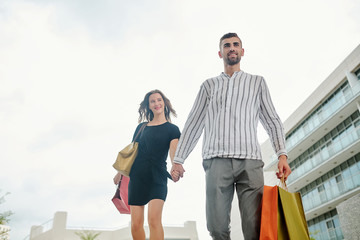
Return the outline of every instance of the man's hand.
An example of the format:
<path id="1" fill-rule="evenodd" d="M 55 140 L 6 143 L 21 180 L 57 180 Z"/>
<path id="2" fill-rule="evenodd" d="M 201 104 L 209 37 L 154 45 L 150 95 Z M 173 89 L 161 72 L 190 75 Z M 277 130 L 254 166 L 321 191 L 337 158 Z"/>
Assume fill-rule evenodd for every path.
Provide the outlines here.
<path id="1" fill-rule="evenodd" d="M 285 155 L 280 155 L 279 157 L 278 168 L 278 172 L 276 174 L 279 180 L 280 179 L 284 176 L 284 180 L 286 181 L 288 176 L 291 174 L 291 170 L 289 164 L 287 162 L 287 156 Z"/>
<path id="2" fill-rule="evenodd" d="M 171 170 L 171 175 L 173 179 L 174 182 L 177 182 L 180 178 L 180 177 L 182 178 L 185 171 L 182 165 L 177 163 L 174 163 Z"/>

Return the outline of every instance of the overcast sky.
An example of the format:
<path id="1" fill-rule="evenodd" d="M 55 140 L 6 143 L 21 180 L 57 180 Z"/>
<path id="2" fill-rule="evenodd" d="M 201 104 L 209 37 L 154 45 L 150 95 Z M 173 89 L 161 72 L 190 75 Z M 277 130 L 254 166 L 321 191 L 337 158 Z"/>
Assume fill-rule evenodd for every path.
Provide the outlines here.
<path id="1" fill-rule="evenodd" d="M 161 89 L 171 101 L 179 116 L 172 121 L 182 129 L 201 83 L 208 78 L 219 75 L 223 70 L 222 60 L 217 55 L 219 38 L 226 32 L 237 32 L 242 39 L 245 55 L 240 62 L 242 70 L 265 77 L 275 106 L 282 120 L 286 120 L 291 114 L 310 94 L 345 58 L 360 42 L 360 2 L 356 0 L 308 0 L 300 1 L 290 0 L 260 1 L 162 0 L 107 1 L 85 0 L 0 0 L 0 185 L 1 193 L 10 192 L 5 203 L 0 205 L 0 212 L 10 210 L 15 213 L 11 219 L 11 240 L 22 240 L 30 233 L 31 225 L 39 225 L 51 219 L 56 211 L 68 211 L 68 226 L 116 229 L 129 223 L 130 217 L 117 212 L 110 199 L 116 190 L 112 182 L 115 171 L 112 166 L 118 151 L 129 142 L 137 125 L 138 107 L 146 92 L 155 89 Z M 189 220 L 196 221 L 200 240 L 209 239 L 206 229 L 204 178 L 201 162 L 201 142 L 184 164 L 186 171 L 185 177 L 178 183 L 168 183 L 169 191 L 163 214 L 163 223 L 180 225 Z M 261 143 L 267 138 L 261 128 L 259 135 Z"/>

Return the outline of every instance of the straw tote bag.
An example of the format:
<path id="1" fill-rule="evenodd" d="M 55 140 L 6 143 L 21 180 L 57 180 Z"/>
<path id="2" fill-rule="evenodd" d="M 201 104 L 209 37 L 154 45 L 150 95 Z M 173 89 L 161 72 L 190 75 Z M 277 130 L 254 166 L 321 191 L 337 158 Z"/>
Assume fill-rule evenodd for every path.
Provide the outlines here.
<path id="1" fill-rule="evenodd" d="M 131 168 L 136 157 L 138 152 L 138 142 L 135 142 L 137 138 L 144 129 L 148 123 L 144 123 L 141 127 L 134 139 L 133 142 L 128 145 L 118 153 L 117 159 L 113 165 L 113 167 L 123 175 L 128 177 L 130 173 L 131 169 Z"/>

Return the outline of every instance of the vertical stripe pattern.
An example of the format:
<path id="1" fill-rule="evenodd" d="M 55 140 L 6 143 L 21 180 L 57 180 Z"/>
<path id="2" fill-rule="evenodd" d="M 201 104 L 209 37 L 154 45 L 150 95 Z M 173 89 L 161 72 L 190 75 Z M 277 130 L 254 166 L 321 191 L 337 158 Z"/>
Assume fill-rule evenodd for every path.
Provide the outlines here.
<path id="1" fill-rule="evenodd" d="M 193 106 L 188 117 L 181 135 L 175 155 L 174 162 L 183 163 L 196 145 L 204 129 L 203 147 L 202 154 L 204 159 L 210 159 L 215 157 L 228 158 L 261 159 L 261 152 L 257 137 L 257 128 L 259 120 L 266 130 L 270 137 L 275 151 L 277 155 L 286 154 L 284 132 L 282 123 L 274 108 L 267 85 L 263 77 L 249 74 L 242 71 L 236 72 L 230 77 L 224 73 L 216 77 L 206 80 L 201 86 Z"/>

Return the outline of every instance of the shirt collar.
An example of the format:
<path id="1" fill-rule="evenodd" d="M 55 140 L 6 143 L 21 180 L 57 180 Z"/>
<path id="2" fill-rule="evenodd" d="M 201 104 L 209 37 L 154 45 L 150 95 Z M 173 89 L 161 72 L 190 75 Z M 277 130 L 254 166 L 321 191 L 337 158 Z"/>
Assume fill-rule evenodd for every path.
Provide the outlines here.
<path id="1" fill-rule="evenodd" d="M 223 75 L 229 78 L 231 78 L 229 75 L 224 72 L 222 72 L 221 75 Z M 239 71 L 235 71 L 232 76 L 236 75 L 241 72 L 243 71 L 241 70 Z"/>

